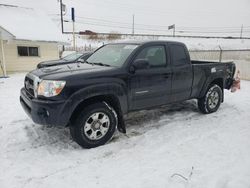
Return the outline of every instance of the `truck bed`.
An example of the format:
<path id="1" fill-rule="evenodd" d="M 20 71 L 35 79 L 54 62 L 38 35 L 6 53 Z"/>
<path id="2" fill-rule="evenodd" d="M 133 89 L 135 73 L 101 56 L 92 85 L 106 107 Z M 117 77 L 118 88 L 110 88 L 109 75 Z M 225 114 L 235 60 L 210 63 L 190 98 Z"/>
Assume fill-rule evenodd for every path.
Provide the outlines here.
<path id="1" fill-rule="evenodd" d="M 200 92 L 204 86 L 205 83 L 207 83 L 208 79 L 212 79 L 218 77 L 223 77 L 225 81 L 224 86 L 225 89 L 229 89 L 231 85 L 232 81 L 233 76 L 234 78 L 235 68 L 235 64 L 232 62 L 222 62 L 202 61 L 195 61 L 191 61 L 193 72 L 193 85 L 192 96 L 197 96 Z"/>
<path id="2" fill-rule="evenodd" d="M 201 61 L 195 60 L 191 60 L 191 64 L 215 64 L 228 63 L 233 63 L 231 62 L 223 62 L 209 61 Z"/>

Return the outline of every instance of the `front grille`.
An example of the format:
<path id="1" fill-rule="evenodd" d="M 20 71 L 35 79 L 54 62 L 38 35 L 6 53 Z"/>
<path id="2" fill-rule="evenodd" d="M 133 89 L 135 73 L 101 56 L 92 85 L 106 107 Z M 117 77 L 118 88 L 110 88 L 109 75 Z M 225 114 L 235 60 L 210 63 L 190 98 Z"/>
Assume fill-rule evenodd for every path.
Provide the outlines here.
<path id="1" fill-rule="evenodd" d="M 25 88 L 28 93 L 34 97 L 34 80 L 33 80 L 30 78 L 26 76 L 25 79 L 25 83 L 24 81 Z"/>

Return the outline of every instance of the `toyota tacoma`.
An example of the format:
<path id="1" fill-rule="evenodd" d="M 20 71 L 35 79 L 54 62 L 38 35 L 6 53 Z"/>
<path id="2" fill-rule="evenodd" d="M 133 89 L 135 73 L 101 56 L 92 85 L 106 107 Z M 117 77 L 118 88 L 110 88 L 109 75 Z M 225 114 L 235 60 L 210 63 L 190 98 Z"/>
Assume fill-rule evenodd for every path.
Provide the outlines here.
<path id="1" fill-rule="evenodd" d="M 78 144 L 85 148 L 93 148 L 104 144 L 111 139 L 116 129 L 126 134 L 126 127 L 124 121 L 124 116 L 130 112 L 153 108 L 168 104 L 191 99 L 197 99 L 200 111 L 205 114 L 216 112 L 220 105 L 224 100 L 224 89 L 230 89 L 234 79 L 235 68 L 235 64 L 231 62 L 224 63 L 203 61 L 191 61 L 189 53 L 186 47 L 183 43 L 170 41 L 152 41 L 148 42 L 133 42 L 115 43 L 104 45 L 98 49 L 86 60 L 71 64 L 48 67 L 37 69 L 27 74 L 24 82 L 24 86 L 21 90 L 20 101 L 24 109 L 35 123 L 44 125 L 61 126 L 69 126 L 71 135 Z"/>

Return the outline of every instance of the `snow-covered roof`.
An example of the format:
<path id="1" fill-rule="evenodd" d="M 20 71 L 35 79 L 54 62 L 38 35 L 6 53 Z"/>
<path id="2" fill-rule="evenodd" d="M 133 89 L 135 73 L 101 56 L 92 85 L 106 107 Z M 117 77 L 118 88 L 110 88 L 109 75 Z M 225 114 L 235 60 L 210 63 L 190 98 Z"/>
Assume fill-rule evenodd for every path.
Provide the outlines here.
<path id="1" fill-rule="evenodd" d="M 63 37 L 60 31 L 60 28 L 57 28 L 56 24 L 43 12 L 39 10 L 36 10 L 31 8 L 27 8 L 9 5 L 4 5 L 0 4 L 0 29 L 3 38 L 9 38 L 21 40 L 43 41 L 56 42 L 64 42 Z"/>

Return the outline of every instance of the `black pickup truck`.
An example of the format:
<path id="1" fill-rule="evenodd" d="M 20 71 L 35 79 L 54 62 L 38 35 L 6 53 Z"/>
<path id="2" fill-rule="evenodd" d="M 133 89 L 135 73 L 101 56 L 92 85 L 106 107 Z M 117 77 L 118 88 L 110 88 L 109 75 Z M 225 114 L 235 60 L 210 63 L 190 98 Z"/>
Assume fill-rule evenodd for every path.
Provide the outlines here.
<path id="1" fill-rule="evenodd" d="M 98 49 L 85 61 L 73 64 L 56 66 L 45 68 L 37 69 L 27 74 L 24 83 L 24 88 L 21 89 L 20 101 L 24 109 L 35 123 L 46 125 L 63 126 L 69 126 L 72 137 L 78 144 L 85 148 L 93 148 L 104 144 L 109 141 L 117 128 L 121 132 L 126 133 L 125 124 L 123 118 L 127 113 L 144 109 L 148 109 L 171 103 L 192 99 L 198 99 L 198 107 L 202 113 L 208 114 L 217 111 L 224 98 L 224 89 L 229 89 L 233 82 L 233 78 L 235 71 L 235 66 L 233 62 L 225 63 L 220 63 L 200 61 L 191 61 L 187 48 L 183 43 L 166 41 L 153 41 L 149 42 L 132 42 L 109 44 L 103 46 Z"/>

